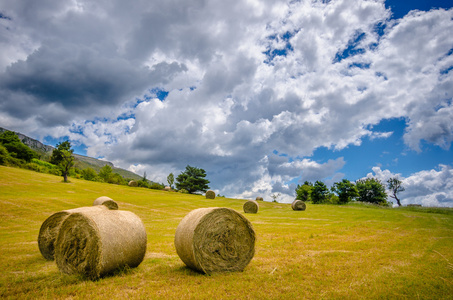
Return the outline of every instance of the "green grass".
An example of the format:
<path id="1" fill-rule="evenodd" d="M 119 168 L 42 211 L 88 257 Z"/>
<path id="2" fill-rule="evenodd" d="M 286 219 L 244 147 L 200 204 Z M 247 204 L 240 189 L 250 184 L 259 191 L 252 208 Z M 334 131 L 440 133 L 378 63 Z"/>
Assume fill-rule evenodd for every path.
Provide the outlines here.
<path id="1" fill-rule="evenodd" d="M 191 195 L 85 181 L 70 178 L 71 183 L 62 183 L 61 177 L 19 169 L 0 166 L 0 297 L 8 299 L 123 299 L 127 298 L 146 299 L 353 299 L 451 299 L 453 291 L 453 215 L 448 210 L 436 209 L 431 212 L 427 209 L 402 209 L 379 208 L 356 204 L 340 206 L 307 204 L 307 211 L 292 211 L 289 204 L 261 202 L 258 214 L 244 214 L 252 223 L 257 235 L 255 256 L 243 272 L 206 276 L 188 269 L 176 254 L 173 241 L 176 228 L 182 218 L 191 210 L 201 207 L 230 207 L 242 213 L 243 200 L 220 198 L 210 200 L 198 195 Z M 122 270 L 113 275 L 93 282 L 80 277 L 61 274 L 55 263 L 46 261 L 38 251 L 37 238 L 40 226 L 45 219 L 57 211 L 83 206 L 90 206 L 96 198 L 105 195 L 117 201 L 121 209 L 135 212 L 144 222 L 148 235 L 147 254 L 139 268 Z"/>

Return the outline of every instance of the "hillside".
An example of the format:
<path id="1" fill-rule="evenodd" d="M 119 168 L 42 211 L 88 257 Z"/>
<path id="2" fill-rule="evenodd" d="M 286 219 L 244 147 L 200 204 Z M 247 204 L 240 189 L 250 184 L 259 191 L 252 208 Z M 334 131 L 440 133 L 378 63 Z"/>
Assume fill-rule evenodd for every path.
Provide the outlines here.
<path id="1" fill-rule="evenodd" d="M 204 207 L 229 207 L 241 213 L 244 200 L 223 198 L 207 199 L 202 196 L 138 188 L 72 179 L 70 183 L 62 183 L 60 177 L 21 169 L 0 166 L 0 267 L 0 298 L 13 299 L 247 299 L 450 299 L 453 294 L 453 210 L 439 209 L 436 214 L 414 208 L 383 208 L 353 204 L 339 206 L 307 204 L 307 211 L 292 211 L 289 204 L 260 202 L 258 214 L 243 214 L 252 224 L 257 236 L 254 258 L 243 272 L 214 274 L 210 277 L 193 271 L 185 266 L 175 251 L 174 242 L 175 230 L 182 218 L 193 209 Z M 145 226 L 148 238 L 145 259 L 137 268 L 121 270 L 97 281 L 91 281 L 79 276 L 61 274 L 54 261 L 46 261 L 38 251 L 37 238 L 40 226 L 52 214 L 62 210 L 92 205 L 94 199 L 104 195 L 117 201 L 121 210 L 131 211 L 140 217 Z"/>
<path id="2" fill-rule="evenodd" d="M 119 174 L 125 178 L 139 180 L 143 177 L 127 170 L 120 168 L 115 167 L 111 162 L 101 160 L 77 154 L 74 154 L 75 162 L 75 167 L 80 169 L 84 169 L 90 167 L 98 172 L 102 167 L 106 165 L 110 165 L 115 173 Z M 46 160 L 50 157 L 54 148 L 53 146 L 46 145 L 37 140 L 31 138 L 21 133 L 15 132 L 23 143 L 29 147 L 40 155 L 42 159 Z M 0 133 L 9 130 L 0 127 Z"/>

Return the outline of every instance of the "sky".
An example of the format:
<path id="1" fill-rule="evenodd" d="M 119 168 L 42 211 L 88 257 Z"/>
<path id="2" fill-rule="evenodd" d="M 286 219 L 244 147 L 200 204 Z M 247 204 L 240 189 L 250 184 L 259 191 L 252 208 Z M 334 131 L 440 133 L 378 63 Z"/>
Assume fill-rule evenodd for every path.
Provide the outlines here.
<path id="1" fill-rule="evenodd" d="M 453 105 L 453 11 L 451 1 L 315 0 L 209 0 L 130 0 L 0 0 L 0 127 L 19 132 L 50 145 L 69 139 L 76 153 L 106 160 L 154 181 L 166 184 L 170 172 L 177 176 L 188 165 L 205 169 L 212 190 L 227 197 L 251 199 L 261 196 L 267 201 L 279 193 L 278 201 L 288 203 L 294 199 L 296 186 L 306 181 L 323 181 L 329 186 L 343 179 L 353 181 L 374 176 L 384 183 L 391 177 L 398 176 L 406 190 L 399 195 L 404 205 L 415 203 L 427 206 L 453 206 Z"/>

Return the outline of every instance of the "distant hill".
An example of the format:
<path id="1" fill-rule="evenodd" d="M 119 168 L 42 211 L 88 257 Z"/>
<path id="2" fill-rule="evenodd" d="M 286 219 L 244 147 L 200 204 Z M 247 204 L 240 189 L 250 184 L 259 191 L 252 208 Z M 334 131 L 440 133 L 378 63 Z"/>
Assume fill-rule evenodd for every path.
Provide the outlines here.
<path id="1" fill-rule="evenodd" d="M 130 171 L 120 168 L 115 167 L 111 162 L 106 161 L 97 159 L 90 157 L 77 154 L 74 154 L 75 160 L 75 166 L 79 169 L 85 169 L 89 167 L 99 172 L 99 171 L 103 166 L 107 165 L 111 166 L 114 172 L 119 174 L 125 178 L 139 180 L 143 177 Z M 55 147 L 44 144 L 37 140 L 31 138 L 19 132 L 15 132 L 23 143 L 38 153 L 43 160 L 48 160 L 50 157 Z M 0 127 L 0 133 L 3 133 L 5 131 L 11 131 Z"/>

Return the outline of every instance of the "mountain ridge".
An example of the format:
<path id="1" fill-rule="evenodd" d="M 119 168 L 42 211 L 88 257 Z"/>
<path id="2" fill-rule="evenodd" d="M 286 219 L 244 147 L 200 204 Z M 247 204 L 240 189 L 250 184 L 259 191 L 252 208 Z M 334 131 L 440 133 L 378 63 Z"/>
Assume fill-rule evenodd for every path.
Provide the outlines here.
<path id="1" fill-rule="evenodd" d="M 130 171 L 120 168 L 114 166 L 114 164 L 108 161 L 101 160 L 91 157 L 78 154 L 73 154 L 75 161 L 75 167 L 81 169 L 85 169 L 89 167 L 93 169 L 97 172 L 106 165 L 111 166 L 114 172 L 119 174 L 125 178 L 131 179 L 138 180 L 142 179 L 142 176 Z M 22 142 L 40 155 L 42 159 L 49 159 L 55 147 L 48 145 L 46 145 L 39 141 L 35 139 L 29 137 L 19 132 L 0 127 L 0 133 L 7 131 L 11 131 L 17 134 L 17 135 Z"/>

